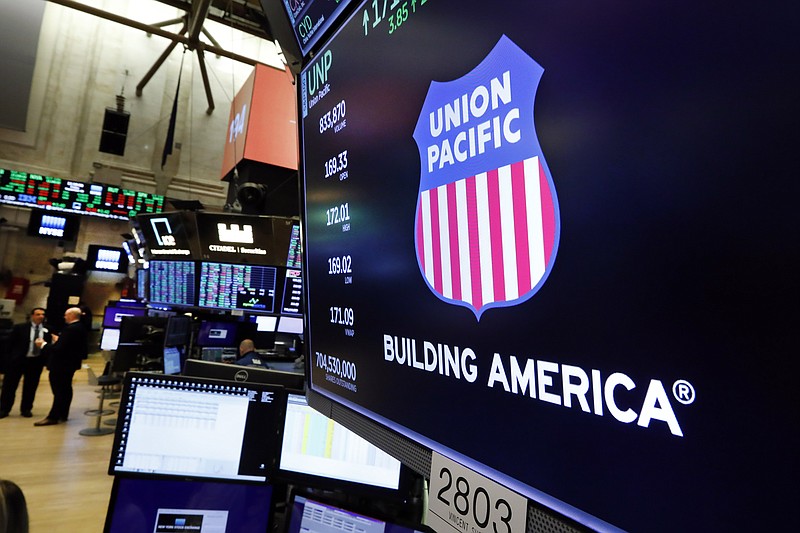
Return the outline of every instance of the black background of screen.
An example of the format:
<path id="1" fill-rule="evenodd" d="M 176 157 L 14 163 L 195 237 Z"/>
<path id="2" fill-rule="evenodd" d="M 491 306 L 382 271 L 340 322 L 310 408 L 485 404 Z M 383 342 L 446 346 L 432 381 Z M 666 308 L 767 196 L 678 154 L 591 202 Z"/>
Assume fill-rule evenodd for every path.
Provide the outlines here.
<path id="1" fill-rule="evenodd" d="M 87 257 L 88 269 L 106 272 L 126 273 L 128 266 L 128 257 L 124 249 L 115 247 L 105 246 L 94 244 L 89 244 L 87 251 Z M 101 250 L 106 250 L 119 252 L 120 256 L 115 269 L 113 270 L 106 268 L 97 268 L 98 255 Z"/>
<path id="2" fill-rule="evenodd" d="M 50 211 L 34 209 L 30 212 L 27 229 L 27 235 L 31 236 L 64 241 L 76 241 L 79 233 L 81 220 L 80 216 L 58 211 Z M 64 231 L 62 236 L 47 235 L 39 232 L 42 227 L 42 217 L 49 216 L 65 219 Z"/>
<path id="3" fill-rule="evenodd" d="M 797 472 L 796 437 L 788 437 L 798 342 L 798 197 L 796 129 L 798 63 L 789 58 L 799 44 L 784 8 L 737 4 L 723 9 L 691 3 L 671 4 L 502 2 L 429 0 L 392 36 L 385 25 L 365 38 L 358 8 L 350 26 L 334 39 L 329 93 L 303 120 L 306 180 L 306 256 L 310 354 L 320 351 L 358 363 L 358 394 L 330 384 L 312 362 L 313 388 L 329 391 L 615 525 L 634 530 L 761 529 L 784 516 L 790 505 L 790 472 Z M 430 82 L 458 79 L 480 63 L 504 33 L 545 69 L 533 106 L 537 135 L 552 176 L 560 210 L 561 234 L 554 267 L 542 290 L 521 305 L 487 311 L 478 322 L 468 309 L 444 304 L 427 288 L 415 260 L 414 219 L 420 172 L 419 155 L 412 134 Z M 624 371 L 638 387 L 625 396 L 637 412 L 650 379 L 663 380 L 685 436 L 676 438 L 657 420 L 649 429 L 547 403 L 485 387 L 493 352 L 601 370 L 603 376 Z M 472 384 L 383 361 L 383 333 L 473 348 L 478 355 L 479 381 Z M 325 161 L 344 149 L 349 149 L 349 179 L 332 187 L 321 179 Z M 343 98 L 347 101 L 346 129 L 319 137 L 318 118 Z M 354 286 L 348 287 L 327 274 L 327 256 L 352 253 Z M 338 234 L 325 227 L 325 209 L 348 200 L 353 230 Z M 355 338 L 349 338 L 329 322 L 331 304 L 355 308 Z M 690 381 L 698 392 L 694 405 L 680 406 L 668 390 L 678 378 Z"/>
<path id="4" fill-rule="evenodd" d="M 146 248 L 150 255 L 150 259 L 178 259 L 189 260 L 199 256 L 199 247 L 196 224 L 193 212 L 169 212 L 156 214 L 144 214 L 136 217 L 137 224 L 144 238 Z M 172 233 L 165 232 L 166 224 L 163 222 L 156 222 L 163 242 L 163 235 L 169 235 L 175 239 L 175 246 L 160 245 L 153 224 L 154 220 L 166 219 Z M 188 255 L 184 253 L 169 253 L 174 250 L 191 252 Z"/>
<path id="5" fill-rule="evenodd" d="M 279 266 L 285 266 L 290 245 L 292 228 L 298 221 L 289 218 L 206 213 L 197 213 L 196 217 L 200 247 L 200 258 L 205 260 L 238 263 Z M 245 225 L 252 225 L 253 231 L 254 243 L 233 243 L 220 240 L 217 227 L 217 223 L 223 223 L 229 228 L 234 224 L 239 225 L 240 229 Z M 265 251 L 266 255 L 224 252 L 208 250 L 213 245 L 253 248 L 259 248 Z"/>

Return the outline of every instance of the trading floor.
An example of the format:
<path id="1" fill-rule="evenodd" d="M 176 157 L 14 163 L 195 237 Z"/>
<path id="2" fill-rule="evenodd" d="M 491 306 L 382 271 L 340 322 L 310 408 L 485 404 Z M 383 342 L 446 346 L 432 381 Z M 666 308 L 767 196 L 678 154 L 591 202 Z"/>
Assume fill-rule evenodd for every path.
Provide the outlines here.
<path id="1" fill-rule="evenodd" d="M 97 376 L 102 373 L 105 362 L 99 351 L 84 362 L 84 367 L 76 373 L 73 382 L 74 396 L 68 423 L 44 427 L 34 427 L 33 422 L 44 417 L 49 410 L 52 399 L 46 369 L 43 373 L 37 393 L 32 418 L 22 418 L 19 413 L 20 385 L 14 408 L 10 415 L 0 421 L 0 477 L 13 480 L 23 489 L 27 501 L 31 523 L 31 533 L 57 532 L 102 532 L 113 479 L 107 472 L 113 435 L 93 437 L 81 436 L 78 431 L 94 424 L 96 418 L 84 416 L 84 411 L 98 407 L 97 385 L 89 385 L 89 366 Z"/>

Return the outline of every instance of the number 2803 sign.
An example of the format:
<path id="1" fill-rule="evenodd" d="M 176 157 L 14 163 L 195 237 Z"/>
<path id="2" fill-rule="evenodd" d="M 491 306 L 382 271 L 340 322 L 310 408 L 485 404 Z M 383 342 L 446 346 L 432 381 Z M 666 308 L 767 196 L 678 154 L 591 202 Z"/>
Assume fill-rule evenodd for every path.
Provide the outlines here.
<path id="1" fill-rule="evenodd" d="M 430 481 L 428 525 L 439 533 L 524 533 L 527 515 L 527 502 L 525 498 L 495 482 L 435 452 L 433 452 Z"/>

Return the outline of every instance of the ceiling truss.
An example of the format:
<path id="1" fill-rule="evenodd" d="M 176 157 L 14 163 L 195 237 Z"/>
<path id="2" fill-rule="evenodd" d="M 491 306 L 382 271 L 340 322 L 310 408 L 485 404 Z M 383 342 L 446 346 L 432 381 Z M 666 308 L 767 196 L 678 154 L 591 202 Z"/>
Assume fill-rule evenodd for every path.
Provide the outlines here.
<path id="1" fill-rule="evenodd" d="M 273 41 L 266 18 L 257 0 L 157 0 L 163 3 L 184 11 L 184 16 L 152 24 L 147 24 L 72 0 L 47 0 L 53 3 L 121 24 L 169 39 L 171 42 L 136 87 L 136 95 L 141 96 L 143 89 L 178 44 L 183 44 L 185 48 L 196 53 L 208 103 L 207 114 L 211 114 L 215 107 L 205 62 L 205 51 L 253 66 L 258 61 L 223 49 L 203 26 L 205 20 L 211 20 L 263 39 Z M 168 31 L 162 28 L 178 24 L 182 25 L 177 33 Z M 202 33 L 212 44 L 205 43 L 199 39 Z"/>

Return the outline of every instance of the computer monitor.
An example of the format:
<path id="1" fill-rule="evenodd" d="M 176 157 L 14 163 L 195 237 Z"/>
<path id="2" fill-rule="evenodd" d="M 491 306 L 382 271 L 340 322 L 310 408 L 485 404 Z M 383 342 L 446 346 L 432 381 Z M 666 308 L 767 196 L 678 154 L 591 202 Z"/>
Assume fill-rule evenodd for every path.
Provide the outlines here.
<path id="1" fill-rule="evenodd" d="M 260 332 L 274 332 L 277 325 L 278 317 L 272 316 L 262 316 L 255 316 L 256 330 Z"/>
<path id="2" fill-rule="evenodd" d="M 280 385 L 294 391 L 303 391 L 305 384 L 304 374 L 256 367 L 247 367 L 231 364 L 213 362 L 194 359 L 187 359 L 184 364 L 183 374 L 187 376 L 193 376 L 245 383 L 259 383 Z"/>
<path id="3" fill-rule="evenodd" d="M 212 481 L 132 478 L 118 476 L 114 480 L 106 518 L 104 533 L 172 532 L 179 531 L 211 532 L 238 531 L 267 532 L 269 525 L 269 513 L 272 497 L 272 487 L 267 484 L 249 484 Z"/>
<path id="4" fill-rule="evenodd" d="M 199 291 L 199 307 L 269 313 L 274 313 L 280 301 L 276 304 L 276 295 L 278 272 L 276 267 L 268 266 L 244 264 L 234 264 L 211 262 L 202 262 L 200 266 Z"/>
<path id="5" fill-rule="evenodd" d="M 202 347 L 201 352 L 201 358 L 203 361 L 220 362 L 222 361 L 223 351 L 225 349 L 218 347 Z"/>
<path id="6" fill-rule="evenodd" d="M 112 247 L 95 244 L 90 244 L 87 251 L 87 269 L 90 270 L 111 272 L 122 273 L 127 272 L 128 264 L 128 256 L 124 248 L 118 247 Z"/>
<path id="7" fill-rule="evenodd" d="M 179 374 L 181 372 L 182 364 L 182 353 L 180 348 L 176 346 L 165 346 L 163 354 L 163 372 L 167 375 Z"/>
<path id="8" fill-rule="evenodd" d="M 196 343 L 199 346 L 222 347 L 230 347 L 236 345 L 236 336 L 238 324 L 234 322 L 216 321 L 211 321 L 204 320 L 200 324 L 197 336 Z"/>
<path id="9" fill-rule="evenodd" d="M 277 330 L 279 332 L 284 333 L 303 334 L 303 319 L 297 317 L 281 316 L 278 323 Z"/>
<path id="10" fill-rule="evenodd" d="M 170 305 L 191 306 L 196 305 L 195 263 L 191 261 L 171 261 L 161 260 L 149 262 L 149 280 L 148 289 L 150 302 Z"/>
<path id="11" fill-rule="evenodd" d="M 165 346 L 182 346 L 188 344 L 191 336 L 191 331 L 192 321 L 191 317 L 182 315 L 168 317 L 165 332 Z"/>
<path id="12" fill-rule="evenodd" d="M 30 212 L 26 235 L 66 241 L 72 241 L 76 240 L 79 233 L 81 218 L 79 215 L 60 212 L 54 212 L 34 209 Z"/>
<path id="13" fill-rule="evenodd" d="M 101 336 L 100 345 L 100 350 L 110 351 L 117 350 L 120 334 L 120 330 L 115 328 L 111 328 L 105 327 L 102 332 Z"/>
<path id="14" fill-rule="evenodd" d="M 129 372 L 125 377 L 119 409 L 119 416 L 109 468 L 110 475 L 170 476 L 264 482 L 270 478 L 277 455 L 278 441 L 283 424 L 285 393 L 282 387 L 257 383 L 233 383 L 192 377 Z"/>
<path id="15" fill-rule="evenodd" d="M 401 463 L 384 451 L 343 426 L 308 406 L 304 395 L 288 393 L 278 475 L 296 484 L 314 487 L 346 488 L 346 492 L 353 494 L 374 492 L 377 488 L 397 492 L 401 487 Z"/>
<path id="16" fill-rule="evenodd" d="M 337 504 L 328 503 L 296 494 L 292 498 L 288 524 L 286 529 L 286 533 L 318 533 L 332 531 L 331 524 L 336 524 L 336 530 L 366 533 L 404 533 L 427 532 L 432 531 L 422 524 L 412 525 L 405 525 L 375 517 L 371 514 L 366 514 L 341 507 Z"/>
<path id="17" fill-rule="evenodd" d="M 117 304 L 111 305 L 105 307 L 102 325 L 105 328 L 120 328 L 123 317 L 132 316 L 136 316 L 141 317 L 146 316 L 147 312 L 146 308 L 124 307 Z"/>

